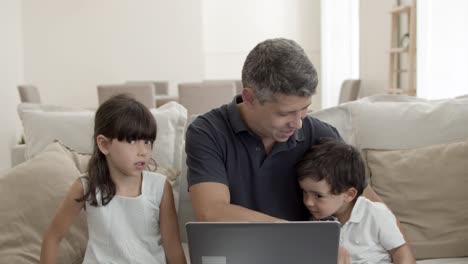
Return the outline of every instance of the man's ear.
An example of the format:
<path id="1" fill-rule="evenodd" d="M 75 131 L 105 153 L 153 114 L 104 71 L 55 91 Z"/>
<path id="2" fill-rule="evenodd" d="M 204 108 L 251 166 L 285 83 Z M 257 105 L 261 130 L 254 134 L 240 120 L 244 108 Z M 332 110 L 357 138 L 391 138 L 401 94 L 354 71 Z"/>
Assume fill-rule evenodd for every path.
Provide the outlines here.
<path id="1" fill-rule="evenodd" d="M 350 202 L 353 201 L 357 194 L 357 189 L 353 187 L 349 188 L 348 189 L 345 194 L 346 194 L 345 196 L 345 200 L 346 202 Z"/>
<path id="2" fill-rule="evenodd" d="M 101 134 L 96 137 L 96 142 L 97 146 L 101 152 L 105 155 L 107 155 L 109 152 L 110 139 Z"/>
<path id="3" fill-rule="evenodd" d="M 242 93 L 241 93 L 243 101 L 249 108 L 255 105 L 256 101 L 256 98 L 255 93 L 252 88 L 244 87 L 246 88 L 242 89 Z"/>

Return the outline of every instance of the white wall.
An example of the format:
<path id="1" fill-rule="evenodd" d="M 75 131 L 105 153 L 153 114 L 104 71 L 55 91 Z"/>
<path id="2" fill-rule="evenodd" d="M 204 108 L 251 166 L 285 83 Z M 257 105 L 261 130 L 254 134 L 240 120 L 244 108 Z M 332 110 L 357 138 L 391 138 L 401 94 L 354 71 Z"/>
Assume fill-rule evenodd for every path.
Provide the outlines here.
<path id="1" fill-rule="evenodd" d="M 361 96 L 367 96 L 373 94 L 386 93 L 386 89 L 388 77 L 388 72 L 389 58 L 388 51 L 390 47 L 390 11 L 397 1 L 394 0 L 360 0 L 360 60 Z"/>
<path id="2" fill-rule="evenodd" d="M 21 15 L 21 2 L 16 0 L 2 0 L 0 3 L 0 103 L 1 107 L 0 116 L 0 122 L 1 126 L 0 133 L 0 173 L 10 167 L 10 150 L 12 146 L 16 144 L 20 130 L 20 125 L 16 108 L 19 101 L 19 96 L 16 85 L 23 80 L 22 61 Z"/>
<path id="3" fill-rule="evenodd" d="M 170 0 L 142 0 L 136 1 L 114 0 L 82 0 L 78 1 L 68 0 L 23 0 L 24 64 L 25 82 L 35 84 L 40 89 L 42 103 L 68 105 L 82 107 L 97 107 L 97 97 L 96 86 L 101 83 L 117 83 L 129 80 L 169 80 L 174 94 L 177 82 L 201 80 L 203 76 L 201 13 L 201 0 Z"/>
<path id="4" fill-rule="evenodd" d="M 204 63 L 204 79 L 240 79 L 243 63 L 249 51 L 258 43 L 268 38 L 283 37 L 293 39 L 299 43 L 305 50 L 312 62 L 320 73 L 320 0 L 244 0 L 232 1 L 202 0 L 202 4 Z M 320 92 L 313 99 L 314 110 L 320 108 Z"/>

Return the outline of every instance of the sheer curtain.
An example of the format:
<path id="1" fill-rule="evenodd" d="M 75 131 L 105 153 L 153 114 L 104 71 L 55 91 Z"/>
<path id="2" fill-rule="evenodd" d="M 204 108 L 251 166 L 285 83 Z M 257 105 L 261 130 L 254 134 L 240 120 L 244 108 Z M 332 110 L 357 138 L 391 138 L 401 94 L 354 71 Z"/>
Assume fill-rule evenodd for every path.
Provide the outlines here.
<path id="1" fill-rule="evenodd" d="M 334 106 L 338 104 L 339 94 L 342 82 L 346 79 L 355 78 L 359 78 L 359 0 L 321 0 L 321 48 L 322 54 L 321 59 L 322 63 L 321 84 L 322 108 Z"/>
<path id="2" fill-rule="evenodd" d="M 418 1 L 417 12 L 418 21 L 417 26 L 417 91 L 418 97 L 430 99 L 437 99 L 453 97 L 468 94 L 468 32 L 467 28 L 468 22 L 468 1 L 464 0 L 427 0 L 423 1 Z"/>

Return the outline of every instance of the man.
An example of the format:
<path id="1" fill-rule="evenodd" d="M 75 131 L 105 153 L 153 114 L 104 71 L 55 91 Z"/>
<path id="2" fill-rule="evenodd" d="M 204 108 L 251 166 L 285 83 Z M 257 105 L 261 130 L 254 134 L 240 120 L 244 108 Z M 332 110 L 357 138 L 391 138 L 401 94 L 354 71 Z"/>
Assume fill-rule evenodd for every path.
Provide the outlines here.
<path id="1" fill-rule="evenodd" d="M 315 93 L 318 82 L 317 72 L 301 47 L 291 39 L 270 39 L 260 43 L 248 54 L 242 70 L 242 81 L 244 87 L 240 96 L 236 96 L 230 104 L 222 106 L 196 118 L 188 128 L 186 135 L 186 145 L 189 191 L 197 221 L 287 221 L 308 220 L 309 213 L 302 203 L 302 194 L 296 180 L 295 166 L 306 151 L 323 137 L 340 138 L 339 134 L 335 128 L 307 115 L 307 110 L 311 103 L 311 96 Z M 381 201 L 369 186 L 365 188 L 364 195 L 372 201 Z M 340 251 L 341 257 L 349 261 L 348 257 Z"/>

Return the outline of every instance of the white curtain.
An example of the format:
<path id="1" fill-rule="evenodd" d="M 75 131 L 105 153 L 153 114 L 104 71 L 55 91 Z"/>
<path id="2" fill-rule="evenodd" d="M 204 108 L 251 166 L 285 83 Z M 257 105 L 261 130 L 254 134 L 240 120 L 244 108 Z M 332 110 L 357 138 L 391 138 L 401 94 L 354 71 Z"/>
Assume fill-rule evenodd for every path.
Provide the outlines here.
<path id="1" fill-rule="evenodd" d="M 332 107 L 338 104 L 340 90 L 342 82 L 346 79 L 355 79 L 359 78 L 359 0 L 321 0 L 321 59 L 322 65 L 321 82 L 322 108 Z"/>
<path id="2" fill-rule="evenodd" d="M 417 2 L 417 93 L 418 97 L 430 99 L 437 99 L 453 97 L 468 94 L 468 32 L 467 28 L 468 22 L 468 1 L 464 0 L 426 0 Z"/>

